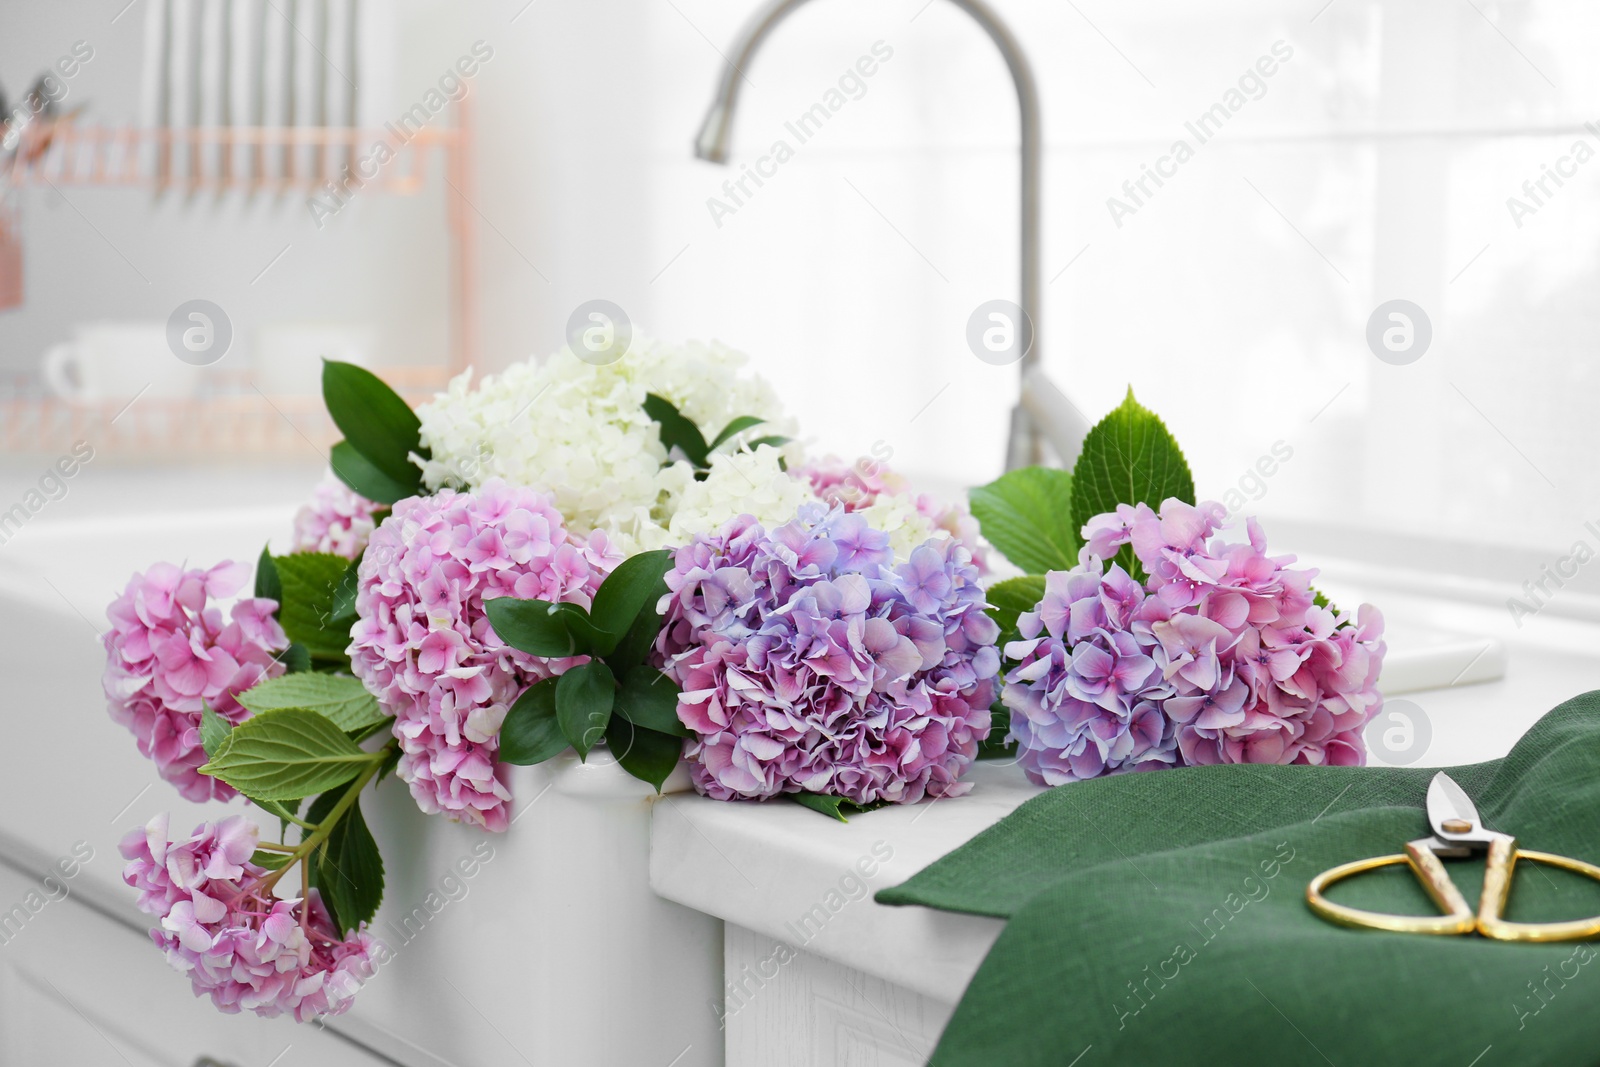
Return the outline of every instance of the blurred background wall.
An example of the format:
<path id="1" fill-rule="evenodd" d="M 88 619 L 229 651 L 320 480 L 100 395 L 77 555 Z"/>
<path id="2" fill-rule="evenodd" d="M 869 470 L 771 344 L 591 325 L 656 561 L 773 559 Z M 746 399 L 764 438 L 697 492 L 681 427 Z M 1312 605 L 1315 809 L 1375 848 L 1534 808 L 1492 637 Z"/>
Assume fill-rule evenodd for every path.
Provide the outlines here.
<path id="1" fill-rule="evenodd" d="M 1220 0 L 1216 3 L 994 0 L 1029 49 L 1041 87 L 1046 122 L 1043 364 L 1092 420 L 1116 403 L 1130 383 L 1186 445 L 1204 496 L 1236 489 L 1306 543 L 1366 544 L 1513 579 L 1568 548 L 1600 514 L 1594 442 L 1597 202 L 1597 149 L 1600 10 L 1578 0 Z M 848 457 L 892 448 L 894 465 L 956 485 L 997 475 L 1016 374 L 975 360 L 964 339 L 973 307 L 1016 292 L 1016 105 L 998 54 L 962 13 L 939 0 L 817 0 L 781 27 L 748 70 L 730 169 L 694 161 L 689 146 L 749 0 L 356 0 L 361 38 L 349 51 L 358 125 L 379 126 L 417 103 L 479 41 L 493 53 L 466 82 L 475 123 L 470 196 L 447 182 L 438 158 L 413 196 L 361 194 L 320 220 L 303 194 L 31 186 L 10 191 L 25 251 L 26 302 L 0 314 L 0 372 L 25 392 L 43 352 L 87 321 L 164 320 L 177 304 L 200 297 L 225 308 L 239 340 L 221 365 L 248 375 L 264 332 L 284 323 L 338 323 L 371 331 L 374 365 L 442 364 L 451 338 L 448 211 L 471 211 L 482 369 L 556 350 L 571 309 L 597 296 L 620 304 L 640 328 L 663 338 L 716 337 L 752 354 L 822 450 Z M 0 1 L 0 80 L 11 99 L 80 41 L 93 47 L 62 103 L 84 122 L 141 123 L 149 0 Z M 1411 365 L 1381 363 L 1364 339 L 1374 308 L 1397 297 L 1420 305 L 1432 324 L 1429 350 Z M 804 145 L 787 128 L 874 50 L 890 53 Z M 731 213 L 707 204 L 782 139 L 795 151 Z M 261 14 L 311 38 L 329 0 L 269 0 Z M 1203 143 L 1186 127 L 1221 102 L 1228 117 Z M 1249 474 L 1277 446 L 1293 454 L 1267 477 Z M 1133 198 L 1146 166 L 1171 173 Z M 1162 164 L 1182 138 L 1193 158 Z"/>

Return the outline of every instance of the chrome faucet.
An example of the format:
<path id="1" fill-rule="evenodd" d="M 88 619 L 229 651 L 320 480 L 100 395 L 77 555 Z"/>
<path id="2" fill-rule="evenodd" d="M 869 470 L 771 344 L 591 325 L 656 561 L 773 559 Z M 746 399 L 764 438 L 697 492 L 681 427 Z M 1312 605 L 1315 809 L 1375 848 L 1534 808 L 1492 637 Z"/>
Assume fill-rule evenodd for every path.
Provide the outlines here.
<path id="1" fill-rule="evenodd" d="M 1020 389 L 1026 389 L 1039 360 L 1040 316 L 1040 124 L 1038 94 L 1030 66 L 1015 36 L 983 0 L 950 0 L 982 26 L 999 49 L 1011 73 L 1018 98 L 1020 122 L 1020 307 L 1031 328 L 1032 343 L 1020 362 Z M 807 0 L 772 0 L 748 21 L 728 55 L 728 63 L 694 145 L 700 159 L 726 165 L 733 118 L 744 74 L 753 54 L 774 27 Z M 1007 470 L 1041 461 L 1039 426 L 1020 400 L 1012 409 L 1006 456 Z"/>

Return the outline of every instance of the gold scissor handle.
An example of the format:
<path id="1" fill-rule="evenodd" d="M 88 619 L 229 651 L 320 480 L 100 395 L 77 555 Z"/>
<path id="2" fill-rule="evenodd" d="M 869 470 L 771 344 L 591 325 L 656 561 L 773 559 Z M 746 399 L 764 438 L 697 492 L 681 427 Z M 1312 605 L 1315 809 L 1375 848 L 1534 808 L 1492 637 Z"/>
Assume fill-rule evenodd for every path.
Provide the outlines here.
<path id="1" fill-rule="evenodd" d="M 1307 902 L 1312 911 L 1326 920 L 1349 927 L 1377 929 L 1391 932 L 1448 935 L 1468 934 L 1477 928 L 1478 920 L 1470 906 L 1451 880 L 1443 864 L 1432 851 L 1413 842 L 1406 844 L 1406 853 L 1360 860 L 1335 867 L 1313 878 L 1306 891 Z M 1357 909 L 1328 900 L 1322 893 L 1328 886 L 1360 873 L 1403 863 L 1409 864 L 1420 883 L 1444 914 L 1436 917 L 1395 915 Z"/>
<path id="2" fill-rule="evenodd" d="M 1566 869 L 1600 881 L 1600 867 L 1574 858 L 1516 848 L 1512 838 L 1497 838 L 1490 847 L 1477 922 L 1477 930 L 1487 937 L 1504 941 L 1527 942 L 1553 942 L 1592 939 L 1600 935 L 1600 916 L 1573 921 L 1538 923 L 1516 923 L 1501 918 L 1509 896 L 1517 860 L 1524 859 Z"/>
<path id="3" fill-rule="evenodd" d="M 1371 858 L 1338 866 L 1315 877 L 1307 887 L 1306 896 L 1310 909 L 1324 919 L 1345 926 L 1403 933 L 1450 935 L 1476 932 L 1494 940 L 1524 942 L 1553 942 L 1600 938 L 1600 916 L 1574 921 L 1539 923 L 1516 923 L 1501 918 L 1508 900 L 1518 858 L 1560 867 L 1600 881 L 1600 866 L 1564 856 L 1518 849 L 1514 837 L 1499 836 L 1490 843 L 1482 891 L 1476 915 L 1455 886 L 1439 858 L 1421 842 L 1408 843 L 1404 854 Z M 1407 862 L 1425 890 L 1444 914 L 1438 917 L 1394 915 L 1367 911 L 1331 902 L 1322 893 L 1328 886 L 1359 873 Z"/>

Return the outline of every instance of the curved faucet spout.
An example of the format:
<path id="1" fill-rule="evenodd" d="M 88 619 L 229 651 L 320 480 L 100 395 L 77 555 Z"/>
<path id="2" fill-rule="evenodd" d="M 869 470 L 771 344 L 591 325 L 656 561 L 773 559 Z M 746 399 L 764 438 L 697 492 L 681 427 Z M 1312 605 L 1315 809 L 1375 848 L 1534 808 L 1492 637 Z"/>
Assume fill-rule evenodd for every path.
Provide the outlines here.
<path id="1" fill-rule="evenodd" d="M 1040 193 L 1041 171 L 1039 100 L 1029 61 L 1010 29 L 983 0 L 949 0 L 979 23 L 998 48 L 1011 74 L 1018 99 L 1020 123 L 1020 307 L 1032 328 L 1032 344 L 1020 361 L 1023 376 L 1040 361 Z M 720 164 L 726 164 L 733 120 L 745 71 L 757 49 L 777 24 L 808 0 L 772 0 L 749 20 L 731 50 L 714 98 L 694 143 L 697 157 Z M 1007 470 L 1040 461 L 1040 434 L 1020 402 L 1012 411 L 1006 463 Z"/>

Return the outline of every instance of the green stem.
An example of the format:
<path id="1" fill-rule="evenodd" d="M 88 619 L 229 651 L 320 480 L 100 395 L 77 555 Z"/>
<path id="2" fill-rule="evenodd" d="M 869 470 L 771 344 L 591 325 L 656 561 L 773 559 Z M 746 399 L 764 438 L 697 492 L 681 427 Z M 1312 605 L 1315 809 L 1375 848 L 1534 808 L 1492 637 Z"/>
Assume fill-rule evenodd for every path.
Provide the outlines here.
<path id="1" fill-rule="evenodd" d="M 270 891 L 282 877 L 297 864 L 301 864 L 325 841 L 342 817 L 356 802 L 360 792 L 381 767 L 388 752 L 388 746 L 372 754 L 373 758 L 353 781 L 328 814 L 302 842 L 290 852 L 290 857 L 284 866 L 262 880 L 262 888 Z M 303 876 L 309 880 L 309 867 Z"/>

